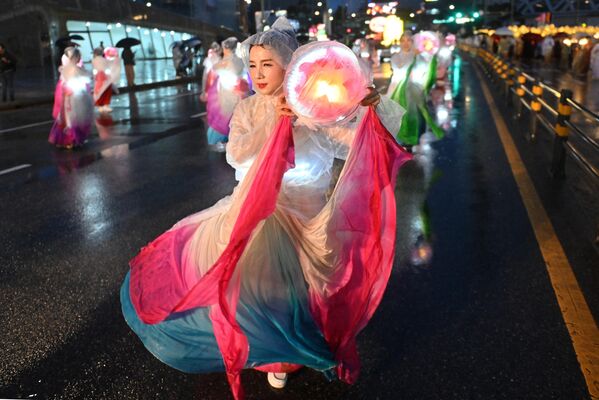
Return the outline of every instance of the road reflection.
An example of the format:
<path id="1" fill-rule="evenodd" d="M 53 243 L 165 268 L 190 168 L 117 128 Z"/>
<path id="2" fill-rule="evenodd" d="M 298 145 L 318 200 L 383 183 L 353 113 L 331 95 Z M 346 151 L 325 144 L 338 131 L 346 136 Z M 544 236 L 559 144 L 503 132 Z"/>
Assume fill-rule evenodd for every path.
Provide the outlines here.
<path id="1" fill-rule="evenodd" d="M 434 231 L 427 203 L 427 198 L 430 187 L 443 173 L 435 168 L 435 160 L 437 153 L 435 148 L 436 137 L 428 129 L 420 138 L 419 144 L 412 148 L 414 159 L 403 166 L 398 175 L 398 186 L 396 191 L 397 207 L 397 231 L 396 266 L 398 271 L 427 269 L 431 265 L 434 253 Z M 458 96 L 460 89 L 461 58 L 456 55 L 454 60 L 449 64 L 448 70 L 443 70 L 429 96 L 431 109 L 438 125 L 444 129 L 447 137 L 451 137 L 457 125 L 457 115 L 454 109 L 454 99 Z"/>

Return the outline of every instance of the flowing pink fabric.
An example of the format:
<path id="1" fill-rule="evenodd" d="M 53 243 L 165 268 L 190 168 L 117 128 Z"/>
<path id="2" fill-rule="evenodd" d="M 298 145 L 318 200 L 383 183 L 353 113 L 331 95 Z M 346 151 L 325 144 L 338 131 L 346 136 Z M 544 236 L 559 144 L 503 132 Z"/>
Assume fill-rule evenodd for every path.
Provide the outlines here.
<path id="1" fill-rule="evenodd" d="M 56 86 L 54 96 L 54 102 L 52 115 L 55 120 L 57 119 L 60 113 L 61 107 L 62 109 L 63 93 L 63 82 L 60 78 Z"/>
<path id="2" fill-rule="evenodd" d="M 398 167 L 409 158 L 381 123 L 373 109 L 369 109 L 354 139 L 353 147 L 333 196 L 335 203 L 328 230 L 331 237 L 337 238 L 332 247 L 339 255 L 333 280 L 324 295 L 310 291 L 310 305 L 312 313 L 339 361 L 338 371 L 340 379 L 352 383 L 357 377 L 359 365 L 355 342 L 356 335 L 366 324 L 379 304 L 388 280 L 393 261 L 395 234 L 395 208 L 394 189 L 395 177 Z M 140 319 L 149 324 L 161 322 L 173 313 L 200 307 L 211 306 L 210 314 L 216 339 L 224 361 L 228 378 L 234 397 L 238 400 L 244 397 L 240 376 L 249 355 L 248 341 L 235 319 L 240 289 L 239 274 L 234 274 L 237 264 L 258 224 L 274 212 L 283 176 L 294 164 L 294 146 L 290 119 L 284 116 L 277 124 L 258 158 L 262 160 L 241 207 L 227 246 L 216 262 L 192 287 L 188 287 L 184 257 L 185 245 L 199 226 L 192 224 L 166 232 L 141 251 L 131 262 L 130 297 Z M 274 364 L 261 367 L 265 370 L 298 367 L 293 365 Z"/>
<path id="3" fill-rule="evenodd" d="M 283 174 L 294 165 L 294 149 L 291 122 L 287 116 L 279 120 L 262 152 L 266 151 L 270 156 L 265 158 L 252 183 L 231 234 L 229 243 L 217 261 L 210 269 L 191 289 L 187 288 L 182 275 L 185 269 L 181 262 L 184 248 L 180 243 L 185 243 L 197 227 L 189 226 L 167 232 L 143 249 L 138 256 L 131 261 L 131 300 L 141 320 L 147 323 L 157 323 L 168 317 L 171 313 L 183 311 L 198 307 L 213 305 L 210 312 L 216 339 L 223 357 L 229 382 L 236 399 L 243 399 L 243 391 L 240 379 L 240 371 L 244 368 L 249 352 L 247 339 L 235 320 L 237 303 L 239 296 L 239 279 L 231 281 L 236 265 L 249 241 L 251 234 L 259 223 L 274 212 Z M 155 251 L 163 246 L 167 251 Z M 145 293 L 151 294 L 144 298 Z"/>
<path id="4" fill-rule="evenodd" d="M 373 108 L 369 108 L 358 130 L 349 156 L 332 198 L 335 204 L 328 226 L 329 245 L 337 255 L 336 276 L 323 293 L 310 289 L 311 311 L 325 338 L 338 361 L 337 372 L 340 379 L 352 384 L 357 378 L 360 366 L 356 346 L 356 336 L 367 324 L 380 302 L 387 284 L 393 264 L 396 227 L 396 207 L 394 189 L 398 168 L 412 157 L 395 140 L 382 124 Z"/>
<path id="5" fill-rule="evenodd" d="M 219 101 L 218 82 L 218 76 L 213 70 L 209 74 L 210 83 L 207 86 L 207 101 L 206 105 L 207 113 L 207 119 L 208 125 L 223 135 L 229 135 L 229 123 L 232 115 L 224 115 L 220 107 Z"/>

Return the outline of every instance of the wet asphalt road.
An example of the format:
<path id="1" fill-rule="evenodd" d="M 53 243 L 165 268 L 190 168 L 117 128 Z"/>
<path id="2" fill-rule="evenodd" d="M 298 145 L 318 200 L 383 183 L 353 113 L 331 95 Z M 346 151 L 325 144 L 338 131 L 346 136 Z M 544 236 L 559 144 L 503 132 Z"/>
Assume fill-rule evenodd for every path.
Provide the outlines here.
<path id="1" fill-rule="evenodd" d="M 148 353 L 121 317 L 118 292 L 129 261 L 141 247 L 182 218 L 211 205 L 234 188 L 233 172 L 221 154 L 207 151 L 204 120 L 196 115 L 204 110 L 192 88 L 176 87 L 117 97 L 111 121 L 100 121 L 90 142 L 82 151 L 56 151 L 45 142 L 50 124 L 0 134 L 0 170 L 31 163 L 30 167 L 0 176 L 0 336 L 0 398 L 71 399 L 232 399 L 224 374 L 187 375 L 165 366 Z M 588 399 L 586 387 L 551 287 L 542 257 L 469 59 L 457 64 L 450 86 L 454 95 L 447 138 L 415 152 L 417 160 L 400 171 L 398 253 L 395 269 L 380 308 L 358 340 L 363 372 L 355 386 L 328 381 L 319 373 L 306 369 L 292 375 L 284 391 L 270 389 L 262 372 L 244 371 L 243 379 L 248 399 Z M 576 187 L 567 187 L 558 193 L 553 183 L 543 181 L 543 162 L 529 166 L 562 240 L 593 312 L 598 312 L 597 252 L 580 231 L 586 220 L 574 211 Z M 0 114 L 0 131 L 51 119 L 49 106 Z M 429 267 L 408 266 L 417 238 L 432 242 L 433 258 Z M 565 213 L 559 202 L 569 207 Z"/>

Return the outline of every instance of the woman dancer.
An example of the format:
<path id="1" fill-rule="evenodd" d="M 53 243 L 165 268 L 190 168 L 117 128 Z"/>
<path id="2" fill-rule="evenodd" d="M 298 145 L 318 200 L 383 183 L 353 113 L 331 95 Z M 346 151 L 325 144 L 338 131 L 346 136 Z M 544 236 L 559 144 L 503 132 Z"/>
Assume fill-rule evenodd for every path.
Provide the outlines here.
<path id="1" fill-rule="evenodd" d="M 413 62 L 416 55 L 416 51 L 414 47 L 412 32 L 407 31 L 402 34 L 400 41 L 400 51 L 392 56 L 390 61 L 393 73 L 390 85 L 387 92 L 389 95 L 393 94 L 398 85 L 406 79 L 408 69 Z"/>
<path id="2" fill-rule="evenodd" d="M 94 49 L 94 56 L 92 60 L 93 72 L 95 77 L 94 94 L 94 98 L 95 104 L 100 112 L 111 112 L 112 110 L 109 106 L 113 92 L 117 90 L 117 86 L 120 79 L 120 74 L 121 70 L 120 59 L 117 48 L 109 47 L 103 50 L 99 48 Z"/>
<path id="3" fill-rule="evenodd" d="M 438 139 L 444 137 L 444 131 L 437 125 L 428 111 L 427 98 L 436 80 L 437 62 L 437 54 L 439 47 L 439 38 L 434 32 L 422 31 L 414 36 L 414 41 L 417 54 L 406 72 L 407 77 L 397 86 L 390 98 L 406 109 L 397 138 L 400 144 L 411 147 L 418 144 L 420 138 L 427 126 Z"/>
<path id="4" fill-rule="evenodd" d="M 207 105 L 207 118 L 208 124 L 207 135 L 208 143 L 215 151 L 225 151 L 224 143 L 228 141 L 229 127 L 229 123 L 233 114 L 233 110 L 239 102 L 249 94 L 249 84 L 246 77 L 247 75 L 243 62 L 235 53 L 237 48 L 238 40 L 234 37 L 230 37 L 222 42 L 223 58 L 213 66 L 207 76 L 207 93 L 206 97 Z"/>
<path id="5" fill-rule="evenodd" d="M 207 100 L 208 80 L 209 75 L 213 68 L 222 58 L 222 50 L 221 46 L 217 42 L 213 42 L 210 47 L 207 54 L 206 58 L 203 63 L 202 84 L 202 92 L 201 90 L 200 100 L 204 102 Z"/>
<path id="6" fill-rule="evenodd" d="M 270 30 L 253 35 L 242 44 L 244 62 L 248 65 L 257 93 L 241 101 L 233 114 L 226 159 L 236 170 L 236 178 L 240 181 L 233 193 L 207 209 L 184 219 L 143 249 L 130 263 L 131 270 L 121 288 L 121 299 L 124 318 L 151 352 L 162 361 L 180 370 L 195 373 L 225 370 L 236 399 L 243 398 L 239 372 L 244 368 L 256 368 L 266 372 L 271 385 L 278 388 L 285 386 L 287 373 L 305 365 L 350 383 L 357 378 L 359 364 L 355 339 L 380 302 L 392 266 L 395 230 L 395 205 L 393 185 L 397 168 L 407 157 L 374 115 L 374 106 L 395 132 L 402 110 L 393 103 L 383 99 L 374 90 L 364 99 L 357 118 L 348 125 L 312 130 L 300 124 L 291 127 L 292 113 L 281 94 L 285 69 L 298 45 L 292 27 L 281 17 Z M 325 199 L 334 157 L 348 158 L 344 169 L 330 200 Z"/>
<path id="7" fill-rule="evenodd" d="M 90 132 L 93 116 L 93 104 L 90 89 L 91 80 L 89 74 L 80 66 L 81 56 L 79 49 L 72 47 L 66 48 L 62 57 L 61 75 L 55 93 L 55 101 L 53 111 L 55 121 L 49 136 L 49 142 L 59 147 L 70 149 L 83 144 Z"/>

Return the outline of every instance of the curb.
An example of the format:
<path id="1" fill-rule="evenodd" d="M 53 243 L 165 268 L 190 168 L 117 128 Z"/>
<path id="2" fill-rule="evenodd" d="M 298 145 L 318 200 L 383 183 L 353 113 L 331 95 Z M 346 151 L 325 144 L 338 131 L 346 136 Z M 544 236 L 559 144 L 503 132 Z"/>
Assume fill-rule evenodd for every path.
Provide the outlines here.
<path id="1" fill-rule="evenodd" d="M 200 78 L 196 77 L 186 77 L 182 78 L 135 85 L 131 87 L 128 86 L 118 87 L 119 94 L 150 90 L 155 88 L 179 85 L 197 82 L 200 83 Z M 20 101 L 16 101 L 8 103 L 4 103 L 0 104 L 0 111 L 4 111 L 13 110 L 35 106 L 42 105 L 52 104 L 54 100 L 54 95 L 49 95 Z"/>

